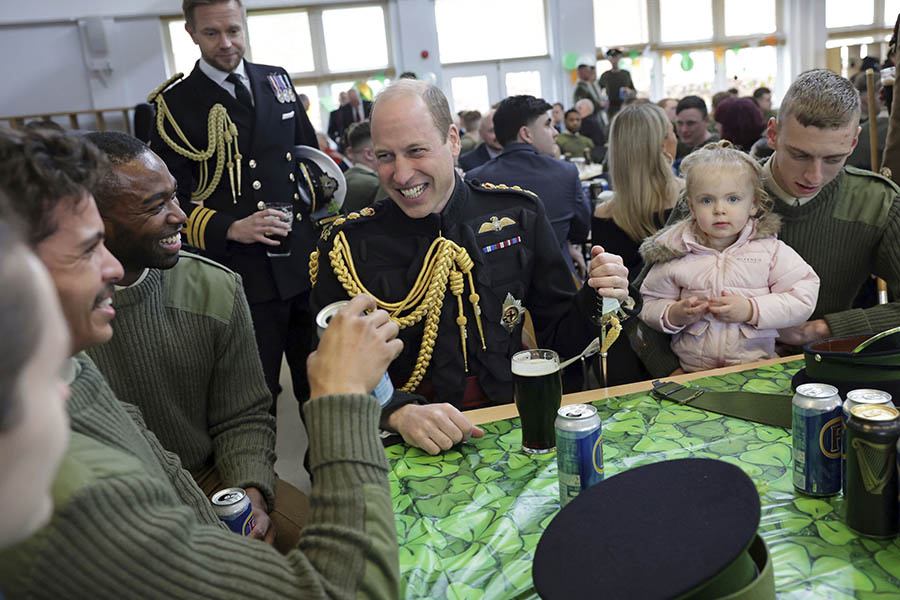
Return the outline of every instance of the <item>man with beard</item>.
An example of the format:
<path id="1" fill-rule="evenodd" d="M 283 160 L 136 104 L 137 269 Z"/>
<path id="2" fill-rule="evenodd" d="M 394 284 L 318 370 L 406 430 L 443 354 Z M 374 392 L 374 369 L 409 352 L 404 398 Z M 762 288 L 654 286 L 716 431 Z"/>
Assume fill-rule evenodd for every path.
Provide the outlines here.
<path id="1" fill-rule="evenodd" d="M 257 524 L 252 534 L 285 550 L 295 546 L 307 503 L 304 494 L 274 476 L 275 446 L 274 419 L 269 412 L 272 399 L 265 383 L 240 276 L 207 259 L 181 251 L 180 231 L 187 220 L 175 196 L 175 181 L 162 161 L 141 141 L 120 132 L 97 132 L 86 135 L 112 163 L 95 188 L 95 198 L 106 229 L 106 245 L 125 268 L 115 297 L 116 334 L 111 341 L 88 351 L 119 399 L 140 407 L 148 425 L 167 449 L 176 453 L 207 496 L 225 487 L 243 487 L 252 503 Z"/>
<path id="2" fill-rule="evenodd" d="M 152 93 L 162 120 L 152 129 L 151 146 L 178 182 L 177 193 L 188 219 L 184 231 L 188 245 L 241 275 L 250 309 L 266 381 L 274 398 L 281 390 L 279 381 L 282 359 L 286 356 L 296 397 L 303 399 L 307 394 L 305 363 L 309 350 L 312 322 L 308 307 L 308 257 L 317 236 L 310 221 L 311 208 L 301 201 L 295 182 L 304 177 L 297 167 L 295 145 L 318 147 L 314 131 L 284 69 L 245 61 L 245 12 L 239 0 L 184 0 L 183 7 L 187 31 L 200 49 L 201 57 L 192 73 L 179 84 Z M 288 236 L 291 249 L 290 255 L 272 255 L 270 251 Z M 281 220 L 285 214 L 270 207 L 273 202 L 290 208 L 288 221 Z"/>

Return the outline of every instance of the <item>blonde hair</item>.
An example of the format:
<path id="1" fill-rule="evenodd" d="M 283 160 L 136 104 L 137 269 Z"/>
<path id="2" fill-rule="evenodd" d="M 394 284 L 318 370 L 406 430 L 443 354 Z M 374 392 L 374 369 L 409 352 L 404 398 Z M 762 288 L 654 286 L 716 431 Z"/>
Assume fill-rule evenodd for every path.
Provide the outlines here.
<path id="1" fill-rule="evenodd" d="M 615 193 L 611 210 L 613 222 L 634 241 L 639 242 L 657 231 L 665 220 L 665 210 L 673 206 L 678 194 L 679 185 L 671 166 L 671 158 L 666 158 L 662 150 L 662 146 L 668 134 L 669 121 L 663 109 L 652 103 L 626 105 L 612 120 L 609 142 L 609 161 Z"/>
<path id="2" fill-rule="evenodd" d="M 686 179 L 685 196 L 690 199 L 692 186 L 698 170 L 732 168 L 741 169 L 754 189 L 754 197 L 756 209 L 755 217 L 760 218 L 770 211 L 773 204 L 762 183 L 762 169 L 758 163 L 746 153 L 735 148 L 731 142 L 723 140 L 718 142 L 708 144 L 684 158 L 681 164 L 681 170 Z"/>

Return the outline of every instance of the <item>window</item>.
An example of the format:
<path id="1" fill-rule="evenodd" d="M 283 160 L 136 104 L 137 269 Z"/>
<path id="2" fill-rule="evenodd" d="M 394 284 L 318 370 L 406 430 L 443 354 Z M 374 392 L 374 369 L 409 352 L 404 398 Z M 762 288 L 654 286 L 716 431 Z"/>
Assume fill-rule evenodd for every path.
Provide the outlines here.
<path id="1" fill-rule="evenodd" d="M 322 19 L 328 66 L 329 71 L 357 71 L 384 68 L 388 65 L 387 37 L 385 31 L 384 9 L 380 6 L 366 6 L 368 7 L 323 10 Z"/>
<path id="2" fill-rule="evenodd" d="M 900 0 L 884 0 L 884 24 L 889 27 L 893 27 L 900 12 Z"/>
<path id="3" fill-rule="evenodd" d="M 687 95 L 697 95 L 704 98 L 709 103 L 714 92 L 712 88 L 715 76 L 714 55 L 712 51 L 693 51 L 689 53 L 675 53 L 663 59 L 663 74 L 665 85 L 665 97 L 681 98 Z M 684 66 L 690 66 L 689 70 L 685 70 Z"/>
<path id="4" fill-rule="evenodd" d="M 713 34 L 712 15 L 712 0 L 659 0 L 660 14 L 661 42 L 674 42 L 712 39 Z"/>
<path id="5" fill-rule="evenodd" d="M 853 2 L 846 0 L 826 0 L 826 28 L 840 28 L 861 25 L 872 24 L 874 19 L 874 3 L 870 0 L 869 1 Z"/>
<path id="6" fill-rule="evenodd" d="M 173 73 L 183 72 L 187 77 L 193 69 L 195 63 L 200 57 L 199 47 L 193 41 L 185 29 L 185 21 L 176 19 L 168 22 L 168 33 L 172 51 L 173 65 Z"/>
<path id="7" fill-rule="evenodd" d="M 520 95 L 531 95 L 539 98 L 543 97 L 541 86 L 541 82 L 540 71 L 533 71 L 509 72 L 505 75 L 506 96 Z"/>
<path id="8" fill-rule="evenodd" d="M 751 2 L 744 0 L 724 0 L 725 30 L 725 36 L 734 36 L 751 35 L 761 33 L 774 33 L 776 29 L 776 13 L 775 0 L 755 0 Z"/>
<path id="9" fill-rule="evenodd" d="M 252 56 L 254 62 L 280 66 L 290 73 L 310 72 L 315 70 L 315 66 L 307 11 L 280 11 L 275 13 L 253 14 L 248 15 L 248 43 L 252 45 Z"/>
<path id="10" fill-rule="evenodd" d="M 484 114 L 488 112 L 490 108 L 490 104 L 488 88 L 488 80 L 486 75 L 477 75 L 479 76 L 457 77 L 451 78 L 450 83 L 454 114 L 464 110 L 477 110 Z"/>
<path id="11" fill-rule="evenodd" d="M 435 0 L 435 14 L 441 63 L 453 63 L 522 57 L 543 56 L 548 52 L 543 0 Z"/>
<path id="12" fill-rule="evenodd" d="M 755 89 L 761 87 L 767 87 L 773 90 L 775 83 L 775 73 L 772 66 L 776 64 L 776 48 L 769 46 L 764 47 L 741 48 L 736 55 L 732 50 L 727 51 L 725 56 L 727 87 L 737 87 L 741 96 L 750 96 Z"/>
<path id="13" fill-rule="evenodd" d="M 624 2 L 620 0 L 593 0 L 594 15 L 595 45 L 601 48 L 623 45 L 645 44 L 648 40 L 646 0 L 631 0 Z"/>

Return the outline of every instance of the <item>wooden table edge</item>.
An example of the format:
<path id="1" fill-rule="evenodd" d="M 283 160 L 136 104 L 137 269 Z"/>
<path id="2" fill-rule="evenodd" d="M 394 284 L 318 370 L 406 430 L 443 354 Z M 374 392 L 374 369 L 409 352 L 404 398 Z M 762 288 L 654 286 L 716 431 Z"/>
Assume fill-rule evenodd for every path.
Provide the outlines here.
<path id="1" fill-rule="evenodd" d="M 594 402 L 600 400 L 648 390 L 652 388 L 652 379 L 606 388 L 602 388 L 564 395 L 562 399 L 562 405 Z M 706 377 L 744 371 L 756 368 L 802 359 L 804 355 L 799 354 L 791 356 L 782 357 L 733 366 L 703 371 L 670 377 L 658 378 L 682 383 Z M 518 412 L 514 403 L 504 405 L 472 410 L 463 413 L 471 423 L 477 425 L 512 418 L 518 416 Z"/>

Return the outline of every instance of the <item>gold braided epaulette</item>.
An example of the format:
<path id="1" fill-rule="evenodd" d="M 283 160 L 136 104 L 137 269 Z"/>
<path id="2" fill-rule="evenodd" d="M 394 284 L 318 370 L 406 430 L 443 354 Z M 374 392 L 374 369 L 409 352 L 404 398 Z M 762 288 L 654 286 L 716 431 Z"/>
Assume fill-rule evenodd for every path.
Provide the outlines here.
<path id="1" fill-rule="evenodd" d="M 484 182 L 479 185 L 483 189 L 491 191 L 515 191 L 527 194 L 534 198 L 538 198 L 537 194 L 529 190 L 522 188 L 518 185 L 510 186 L 503 184 L 496 184 Z"/>
<path id="2" fill-rule="evenodd" d="M 148 103 L 153 103 L 156 97 L 160 94 L 164 92 L 175 83 L 180 81 L 184 76 L 184 72 L 178 72 L 167 80 L 148 95 L 147 100 Z"/>
<path id="3" fill-rule="evenodd" d="M 345 216 L 339 217 L 324 225 L 320 237 L 321 241 L 328 242 L 331 235 L 342 229 L 342 226 L 349 222 L 353 222 L 361 218 L 370 217 L 376 214 L 375 208 L 370 207 L 364 207 L 359 212 L 354 211 Z M 318 247 L 311 252 L 309 260 L 309 267 L 310 281 L 313 288 L 316 284 L 319 264 L 319 252 Z"/>

